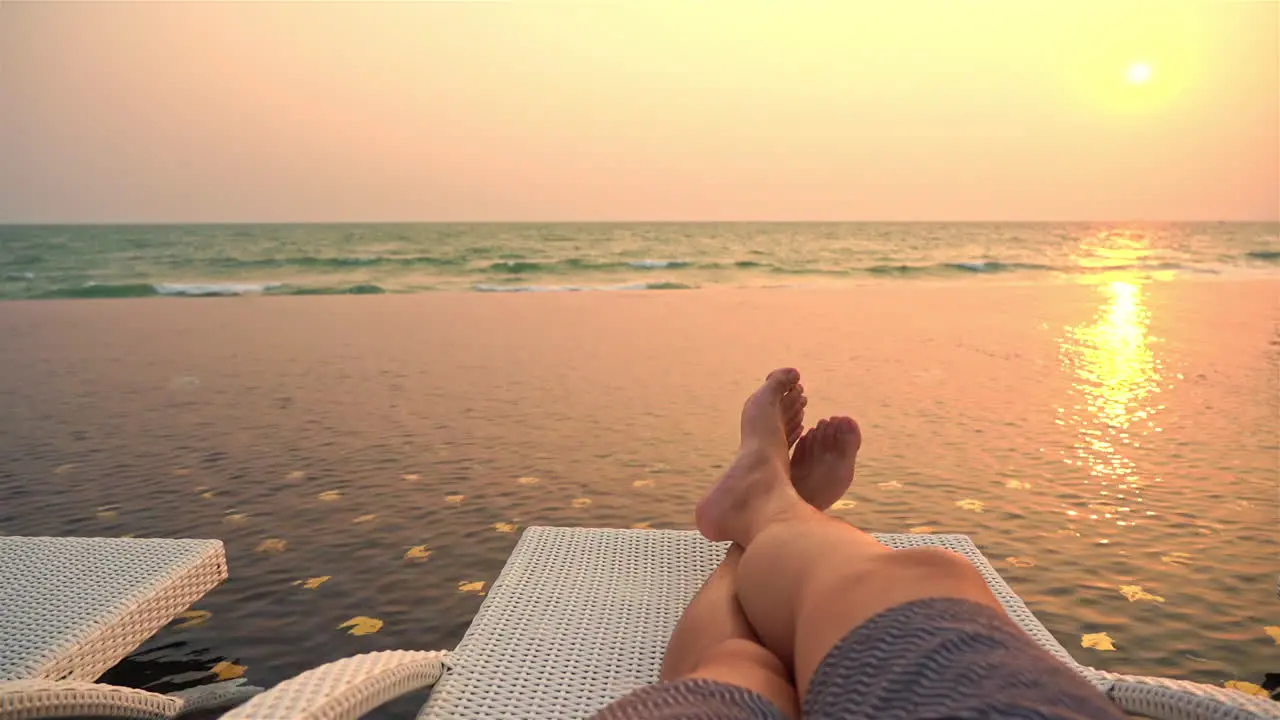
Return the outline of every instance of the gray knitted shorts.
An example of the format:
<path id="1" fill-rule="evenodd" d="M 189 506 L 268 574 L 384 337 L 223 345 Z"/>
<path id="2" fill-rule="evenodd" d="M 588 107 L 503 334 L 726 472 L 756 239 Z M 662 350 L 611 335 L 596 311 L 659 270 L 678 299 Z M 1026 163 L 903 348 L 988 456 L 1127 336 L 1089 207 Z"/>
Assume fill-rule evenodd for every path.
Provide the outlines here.
<path id="1" fill-rule="evenodd" d="M 985 605 L 958 599 L 930 599 L 911 602 L 886 610 L 851 631 L 830 650 L 818 667 L 802 703 L 803 717 L 815 720 L 894 720 L 950 718 L 996 718 L 1058 720 L 1108 719 L 1123 720 L 1124 716 L 1095 688 L 1033 642 L 1002 613 Z M 594 720 L 786 720 L 783 712 L 763 696 L 744 688 L 705 679 L 690 679 L 644 686 L 599 711 Z"/>

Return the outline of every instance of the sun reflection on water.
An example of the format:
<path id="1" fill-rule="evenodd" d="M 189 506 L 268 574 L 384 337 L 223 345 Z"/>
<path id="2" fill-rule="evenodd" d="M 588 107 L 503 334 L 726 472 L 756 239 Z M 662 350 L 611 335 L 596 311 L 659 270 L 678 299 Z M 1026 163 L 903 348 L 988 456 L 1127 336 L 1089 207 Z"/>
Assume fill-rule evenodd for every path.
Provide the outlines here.
<path id="1" fill-rule="evenodd" d="M 1146 299 L 1147 282 L 1154 278 L 1125 269 L 1103 274 L 1097 288 L 1104 301 L 1091 321 L 1067 328 L 1060 342 L 1060 363 L 1072 380 L 1072 402 L 1058 408 L 1058 423 L 1073 432 L 1071 447 L 1064 451 L 1065 461 L 1089 473 L 1085 482 L 1091 488 L 1081 505 L 1065 511 L 1071 521 L 1092 520 L 1120 527 L 1135 524 L 1144 486 L 1160 479 L 1143 476 L 1133 458 L 1146 436 L 1160 432 L 1155 415 L 1164 407 L 1156 403 L 1162 388 L 1162 366 L 1153 346 L 1158 341 L 1150 335 L 1151 314 Z M 1117 259 L 1140 259 L 1143 253 L 1141 238 L 1124 237 L 1124 247 L 1087 248 L 1090 258 L 1080 260 L 1082 265 L 1109 265 Z"/>

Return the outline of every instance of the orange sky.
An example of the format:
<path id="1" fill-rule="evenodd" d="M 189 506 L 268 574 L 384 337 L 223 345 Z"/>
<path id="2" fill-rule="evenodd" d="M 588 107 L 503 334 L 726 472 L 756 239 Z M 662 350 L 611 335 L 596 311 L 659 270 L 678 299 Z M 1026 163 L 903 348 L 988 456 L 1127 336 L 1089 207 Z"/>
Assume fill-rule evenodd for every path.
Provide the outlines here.
<path id="1" fill-rule="evenodd" d="M 624 2 L 420 3 L 4 2 L 0 2 L 0 222 L 509 220 L 1280 220 L 1280 2 L 941 0 L 763 2 Z M 1149 63 L 1152 79 L 1138 86 L 1125 77 L 1134 63 Z"/>

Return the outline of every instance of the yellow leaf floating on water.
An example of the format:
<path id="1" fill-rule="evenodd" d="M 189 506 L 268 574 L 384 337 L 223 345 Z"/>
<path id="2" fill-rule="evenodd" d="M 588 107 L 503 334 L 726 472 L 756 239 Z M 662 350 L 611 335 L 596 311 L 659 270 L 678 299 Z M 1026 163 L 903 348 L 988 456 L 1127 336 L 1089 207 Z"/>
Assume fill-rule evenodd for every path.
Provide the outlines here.
<path id="1" fill-rule="evenodd" d="M 1033 486 L 1031 483 L 1013 479 L 1005 480 L 1005 486 L 1010 489 L 1021 490 L 1029 489 Z"/>
<path id="2" fill-rule="evenodd" d="M 320 576 L 296 581 L 292 584 L 298 585 L 306 589 L 313 590 L 317 588 L 322 584 L 329 580 L 333 576 Z"/>
<path id="3" fill-rule="evenodd" d="M 1251 695 L 1266 698 L 1270 698 L 1270 693 L 1265 689 L 1253 683 L 1242 681 L 1229 681 L 1223 684 L 1227 688 L 1235 690 Z"/>
<path id="4" fill-rule="evenodd" d="M 243 677 L 248 667 L 228 661 L 223 661 L 216 664 L 209 672 L 217 677 L 220 681 L 230 680 Z"/>
<path id="5" fill-rule="evenodd" d="M 927 534 L 934 533 L 936 529 L 931 526 L 917 526 L 909 529 L 908 532 L 914 534 Z"/>
<path id="6" fill-rule="evenodd" d="M 223 519 L 224 523 L 236 525 L 241 524 L 247 521 L 248 516 L 246 513 L 236 512 L 232 512 L 225 515 Z"/>
<path id="7" fill-rule="evenodd" d="M 254 552 L 269 554 L 277 554 L 285 551 L 287 544 L 286 540 L 275 538 L 270 538 L 262 541 L 256 548 Z"/>
<path id="8" fill-rule="evenodd" d="M 181 629 L 191 627 L 202 624 L 208 620 L 212 615 L 211 611 L 199 610 L 187 610 L 176 617 L 185 621 L 174 626 L 173 629 Z"/>
<path id="9" fill-rule="evenodd" d="M 584 508 L 592 504 L 592 500 L 588 498 L 577 498 L 571 501 L 572 507 L 577 508 Z"/>
<path id="10" fill-rule="evenodd" d="M 533 485 L 539 483 L 540 479 L 536 477 L 520 477 L 516 479 L 516 483 L 523 485 Z"/>
<path id="11" fill-rule="evenodd" d="M 1027 568 L 1034 567 L 1036 564 L 1035 560 L 1030 558 L 1009 557 L 1006 558 L 1006 562 L 1014 567 L 1021 568 Z"/>
<path id="12" fill-rule="evenodd" d="M 1152 601 L 1160 603 L 1164 603 L 1166 598 L 1146 592 L 1140 585 L 1125 585 L 1119 586 L 1119 590 L 1130 602 L 1145 601 Z"/>
<path id="13" fill-rule="evenodd" d="M 213 499 L 216 495 L 216 491 L 206 491 L 202 492 L 200 496 L 205 499 Z"/>
<path id="14" fill-rule="evenodd" d="M 96 515 L 99 519 L 113 519 L 117 517 L 118 506 L 112 505 L 104 506 L 98 508 Z"/>
<path id="15" fill-rule="evenodd" d="M 188 476 L 192 474 L 192 470 L 188 468 L 179 468 L 174 470 L 172 474 L 177 477 L 184 477 Z"/>
<path id="16" fill-rule="evenodd" d="M 485 595 L 484 590 L 485 582 L 481 581 L 477 582 L 464 582 L 459 582 L 458 589 L 460 592 L 481 595 Z"/>
<path id="17" fill-rule="evenodd" d="M 301 471 L 295 470 L 287 473 L 286 478 L 288 480 L 300 480 L 306 478 L 306 471 Z"/>
<path id="18" fill-rule="evenodd" d="M 835 502 L 830 509 L 835 510 L 842 510 L 851 509 L 857 506 L 857 501 L 845 499 L 842 499 Z"/>
<path id="19" fill-rule="evenodd" d="M 432 553 L 425 544 L 409 548 L 403 556 L 405 560 L 424 561 L 429 558 Z"/>
<path id="20" fill-rule="evenodd" d="M 421 477 L 415 473 L 406 473 L 401 476 L 403 480 L 408 481 L 418 481 Z"/>
<path id="21" fill-rule="evenodd" d="M 882 483 L 878 483 L 878 487 L 882 489 L 899 489 L 903 487 L 902 483 L 896 480 L 890 480 Z"/>
<path id="22" fill-rule="evenodd" d="M 338 626 L 338 629 L 349 628 L 348 633 L 352 635 L 364 635 L 378 632 L 383 626 L 383 621 L 378 619 L 364 616 L 357 616 L 349 620 Z"/>
<path id="23" fill-rule="evenodd" d="M 52 472 L 59 475 L 69 472 L 79 467 L 79 464 L 75 463 L 69 463 L 55 467 Z"/>
<path id="24" fill-rule="evenodd" d="M 1183 566 L 1190 565 L 1192 556 L 1186 553 L 1178 552 L 1175 552 L 1160 556 L 1162 562 L 1178 566 Z"/>
<path id="25" fill-rule="evenodd" d="M 984 505 L 981 501 L 970 499 L 963 499 L 954 502 L 955 506 L 963 510 L 979 513 L 984 512 Z"/>
<path id="26" fill-rule="evenodd" d="M 355 524 L 361 524 L 371 522 L 377 519 L 377 514 L 366 514 L 354 518 L 352 522 Z"/>
<path id="27" fill-rule="evenodd" d="M 645 521 L 635 523 L 630 526 L 633 529 L 644 530 L 648 530 L 652 529 L 650 522 Z"/>
<path id="28" fill-rule="evenodd" d="M 517 525 L 513 523 L 498 522 L 492 526 L 497 532 L 504 533 L 514 533 L 517 529 Z"/>
<path id="29" fill-rule="evenodd" d="M 1101 651 L 1115 651 L 1116 649 L 1110 636 L 1105 631 L 1100 633 L 1084 634 L 1081 639 L 1081 646 L 1085 648 L 1092 648 Z"/>
<path id="30" fill-rule="evenodd" d="M 450 495 L 445 497 L 445 501 L 450 504 L 459 504 L 465 499 L 465 495 Z"/>
<path id="31" fill-rule="evenodd" d="M 1266 626 L 1263 631 L 1275 641 L 1277 645 L 1280 645 L 1280 626 Z"/>
<path id="32" fill-rule="evenodd" d="M 320 493 L 316 496 L 319 500 L 328 502 L 335 501 L 342 497 L 342 491 L 331 490 Z"/>
<path id="33" fill-rule="evenodd" d="M 653 487 L 655 484 L 654 480 L 650 479 L 641 479 L 633 482 L 632 485 L 635 488 L 642 488 Z"/>

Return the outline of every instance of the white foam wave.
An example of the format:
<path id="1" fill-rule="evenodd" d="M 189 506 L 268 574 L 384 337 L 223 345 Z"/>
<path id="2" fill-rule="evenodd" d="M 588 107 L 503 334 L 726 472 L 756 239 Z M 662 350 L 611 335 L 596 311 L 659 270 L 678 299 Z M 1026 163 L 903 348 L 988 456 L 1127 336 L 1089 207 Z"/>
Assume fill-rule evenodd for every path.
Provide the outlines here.
<path id="1" fill-rule="evenodd" d="M 648 259 L 644 260 L 633 261 L 626 263 L 631 267 L 641 269 L 656 269 L 674 267 L 679 267 L 688 265 L 688 261 L 678 260 L 651 260 Z"/>
<path id="2" fill-rule="evenodd" d="M 271 289 L 282 287 L 281 283 L 248 284 L 244 283 L 214 284 L 190 284 L 162 283 L 153 285 L 156 292 L 161 295 L 210 296 L 234 296 L 261 293 Z"/>
<path id="3" fill-rule="evenodd" d="M 650 283 L 637 283 L 595 286 L 574 286 L 570 285 L 552 286 L 539 285 L 509 286 L 485 284 L 476 284 L 472 286 L 473 290 L 479 292 L 508 293 L 531 292 L 592 292 L 652 290 L 686 288 L 687 286 L 670 283 Z"/>

